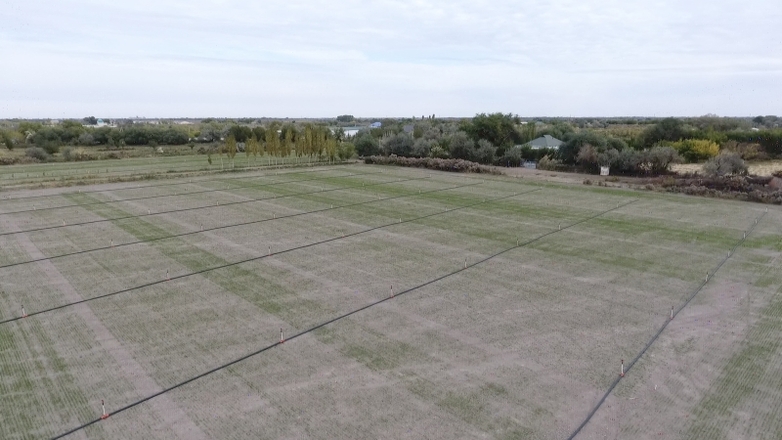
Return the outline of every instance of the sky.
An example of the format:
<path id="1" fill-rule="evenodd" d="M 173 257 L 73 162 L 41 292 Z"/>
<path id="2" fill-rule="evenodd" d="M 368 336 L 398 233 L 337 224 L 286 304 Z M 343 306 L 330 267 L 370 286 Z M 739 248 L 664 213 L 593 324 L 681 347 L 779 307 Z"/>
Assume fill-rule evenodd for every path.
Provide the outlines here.
<path id="1" fill-rule="evenodd" d="M 782 113 L 782 3 L 778 0 L 677 0 L 556 0 L 544 1 L 466 0 L 301 1 L 159 0 L 107 1 L 89 0 L 1 0 L 0 15 L 0 118 L 163 117 L 332 117 L 347 113 L 358 117 L 465 116 L 498 111 L 526 116 L 750 116 Z"/>

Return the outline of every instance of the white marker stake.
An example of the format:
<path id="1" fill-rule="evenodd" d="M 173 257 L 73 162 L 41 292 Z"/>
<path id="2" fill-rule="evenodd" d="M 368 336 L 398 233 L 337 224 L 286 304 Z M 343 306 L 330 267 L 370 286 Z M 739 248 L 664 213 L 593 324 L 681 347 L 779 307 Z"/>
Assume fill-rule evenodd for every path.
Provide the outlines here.
<path id="1" fill-rule="evenodd" d="M 394 297 L 393 285 L 391 285 L 391 297 Z"/>
<path id="2" fill-rule="evenodd" d="M 101 400 L 102 414 L 101 419 L 103 420 L 109 417 L 109 416 L 106 411 L 105 406 L 104 400 Z"/>
<path id="3" fill-rule="evenodd" d="M 620 368 L 620 377 L 624 377 L 624 361 L 622 358 Z"/>
<path id="4" fill-rule="evenodd" d="M 467 260 L 465 257 L 464 264 L 464 269 L 468 268 L 467 267 Z"/>
<path id="5" fill-rule="evenodd" d="M 706 280 L 707 283 L 709 279 L 709 273 L 707 272 L 705 280 Z"/>
<path id="6" fill-rule="evenodd" d="M 203 224 L 201 224 L 200 227 L 201 231 L 205 230 L 204 229 Z"/>
<path id="7" fill-rule="evenodd" d="M 114 246 L 113 242 L 113 238 L 111 241 L 110 239 L 110 247 L 113 247 Z"/>
<path id="8" fill-rule="evenodd" d="M 151 215 L 151 211 L 152 210 L 148 209 L 148 215 Z"/>
<path id="9" fill-rule="evenodd" d="M 673 320 L 674 316 L 674 308 L 672 305 L 670 315 L 670 320 Z"/>
<path id="10" fill-rule="evenodd" d="M 22 317 L 25 318 L 28 316 L 26 313 L 24 306 L 22 304 L 21 308 L 22 312 Z"/>
<path id="11" fill-rule="evenodd" d="M 516 241 L 516 245 L 518 248 L 519 244 L 519 240 L 517 237 Z"/>
<path id="12" fill-rule="evenodd" d="M 268 250 L 268 255 L 271 256 L 271 248 L 269 245 Z"/>
<path id="13" fill-rule="evenodd" d="M 280 328 L 280 343 L 284 343 L 285 341 L 284 337 L 283 330 L 284 329 Z"/>
<path id="14" fill-rule="evenodd" d="M 559 224 L 559 230 L 561 230 L 561 224 Z"/>

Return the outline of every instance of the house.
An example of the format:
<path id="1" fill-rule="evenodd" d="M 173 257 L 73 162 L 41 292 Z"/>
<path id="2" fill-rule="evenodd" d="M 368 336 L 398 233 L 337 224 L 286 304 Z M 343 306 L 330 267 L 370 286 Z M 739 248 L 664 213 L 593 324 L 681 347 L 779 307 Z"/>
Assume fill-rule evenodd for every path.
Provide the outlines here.
<path id="1" fill-rule="evenodd" d="M 558 149 L 564 142 L 549 135 L 545 135 L 535 139 L 523 145 L 524 146 L 528 146 L 534 150 L 548 148 Z"/>
<path id="2" fill-rule="evenodd" d="M 382 124 L 381 122 L 377 121 L 370 124 L 370 128 L 381 128 Z"/>

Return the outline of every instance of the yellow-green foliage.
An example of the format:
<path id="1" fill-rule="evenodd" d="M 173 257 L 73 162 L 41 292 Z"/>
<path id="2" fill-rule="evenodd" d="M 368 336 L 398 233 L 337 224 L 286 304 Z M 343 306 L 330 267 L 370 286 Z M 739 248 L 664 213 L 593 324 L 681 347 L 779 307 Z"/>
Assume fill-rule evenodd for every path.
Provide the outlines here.
<path id="1" fill-rule="evenodd" d="M 679 154 L 682 157 L 689 162 L 695 162 L 707 160 L 718 155 L 719 153 L 719 145 L 711 140 L 699 139 L 685 139 L 670 144 Z"/>

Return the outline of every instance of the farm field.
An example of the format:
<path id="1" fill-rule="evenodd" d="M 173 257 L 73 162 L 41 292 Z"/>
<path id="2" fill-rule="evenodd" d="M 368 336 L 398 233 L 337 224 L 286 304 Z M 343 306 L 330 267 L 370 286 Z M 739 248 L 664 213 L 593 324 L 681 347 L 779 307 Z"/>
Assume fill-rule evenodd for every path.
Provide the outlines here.
<path id="1" fill-rule="evenodd" d="M 782 211 L 778 207 L 676 195 L 540 182 L 525 178 L 457 174 L 355 164 L 284 169 L 259 169 L 227 174 L 0 193 L 0 439 L 33 439 L 65 436 L 72 439 L 453 438 L 540 439 L 781 438 L 782 427 Z M 642 351 L 667 321 L 667 325 L 647 351 Z M 628 368 L 616 385 L 622 359 Z M 110 416 L 101 421 L 101 399 Z M 610 389 L 590 420 L 578 429 Z"/>

